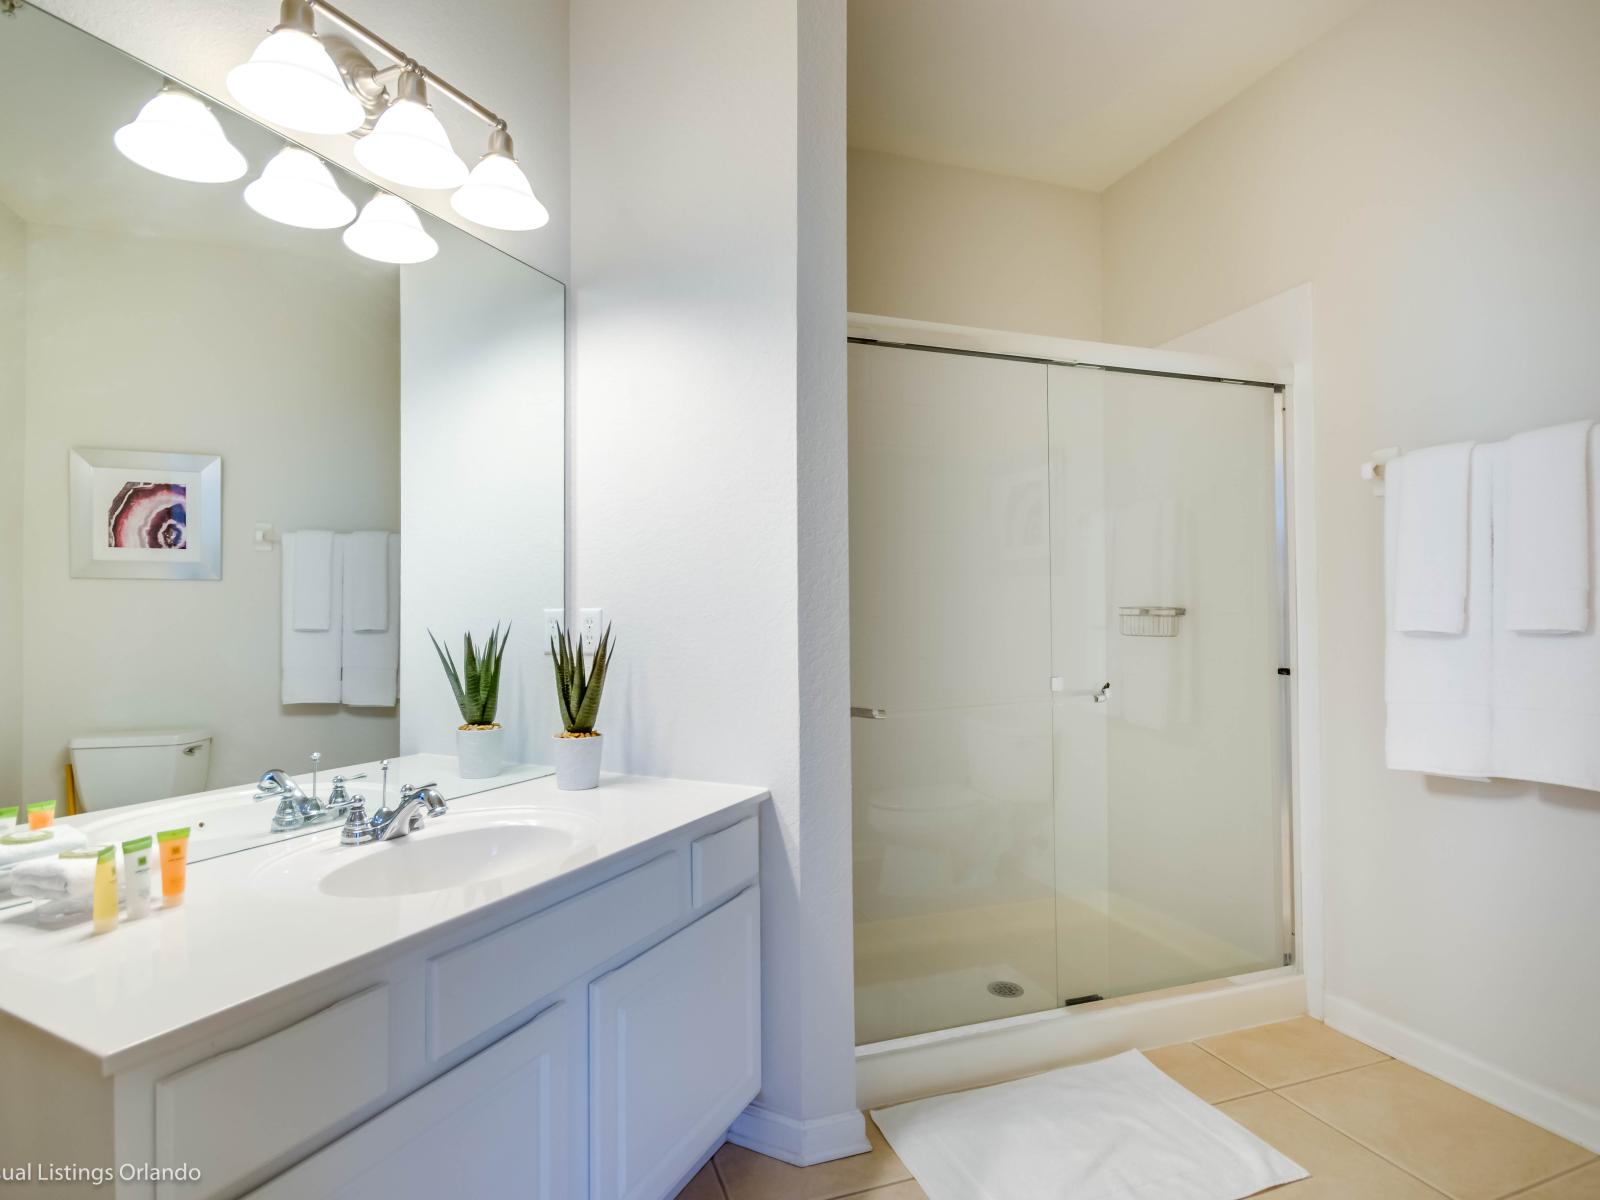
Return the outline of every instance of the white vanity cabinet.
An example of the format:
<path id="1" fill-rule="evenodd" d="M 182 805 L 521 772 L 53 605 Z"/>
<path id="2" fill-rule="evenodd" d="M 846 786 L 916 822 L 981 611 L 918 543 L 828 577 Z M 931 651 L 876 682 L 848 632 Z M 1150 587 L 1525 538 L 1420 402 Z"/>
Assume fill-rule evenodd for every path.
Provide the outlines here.
<path id="1" fill-rule="evenodd" d="M 312 1196 L 341 1200 L 394 1200 L 398 1197 L 522 1197 L 528 1200 L 569 1200 L 571 1192 L 567 1096 L 568 1072 L 581 1067 L 580 1041 L 565 1003 L 558 1004 L 250 1194 L 254 1200 L 303 1200 Z"/>
<path id="2" fill-rule="evenodd" d="M 574 869 L 545 887 L 501 897 L 460 919 L 273 995 L 272 1003 L 218 1012 L 130 1060 L 61 1060 L 71 1048 L 14 1022 L 0 1022 L 0 1057 L 18 1064 L 23 1075 L 62 1079 L 35 1125 L 52 1132 L 18 1148 L 28 1158 L 198 1169 L 199 1179 L 123 1178 L 114 1185 L 117 1200 L 437 1200 L 502 1200 L 664 1200 L 715 1147 L 760 1086 L 760 921 L 756 797 L 724 807 L 621 854 Z M 112 1190 L 54 1182 L 37 1193 L 54 1198 L 109 1195 Z M 71 1122 L 70 1114 L 97 1114 L 106 1119 Z"/>
<path id="3" fill-rule="evenodd" d="M 593 1200 L 646 1200 L 668 1194 L 755 1095 L 760 1080 L 759 893 L 753 886 L 684 930 L 590 985 L 590 1195 Z"/>

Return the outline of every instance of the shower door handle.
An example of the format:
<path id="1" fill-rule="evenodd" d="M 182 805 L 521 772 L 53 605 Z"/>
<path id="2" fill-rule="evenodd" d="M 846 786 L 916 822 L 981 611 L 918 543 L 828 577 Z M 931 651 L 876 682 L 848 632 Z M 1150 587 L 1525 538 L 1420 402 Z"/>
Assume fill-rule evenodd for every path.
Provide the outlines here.
<path id="1" fill-rule="evenodd" d="M 1064 694 L 1074 696 L 1086 696 L 1091 698 L 1094 703 L 1098 704 L 1106 702 L 1107 695 L 1113 685 L 1108 680 L 1104 685 L 1098 688 L 1088 688 L 1065 690 Z M 1057 692 L 1065 689 L 1056 688 Z"/>
<path id="2" fill-rule="evenodd" d="M 888 717 L 885 709 L 876 707 L 856 706 L 851 706 L 850 713 L 852 718 L 879 720 Z"/>

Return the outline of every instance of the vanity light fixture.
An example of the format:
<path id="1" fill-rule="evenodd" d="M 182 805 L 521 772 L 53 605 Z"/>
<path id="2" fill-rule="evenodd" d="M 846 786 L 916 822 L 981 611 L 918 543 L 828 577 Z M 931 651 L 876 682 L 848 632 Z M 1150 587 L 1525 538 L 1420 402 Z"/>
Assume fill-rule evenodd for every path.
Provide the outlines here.
<path id="1" fill-rule="evenodd" d="M 346 133 L 361 127 L 368 116 L 365 105 L 347 83 L 329 49 L 317 35 L 310 5 L 304 0 L 282 0 L 279 23 L 256 48 L 248 61 L 233 68 L 226 77 L 229 92 L 251 113 L 292 130 L 326 134 Z"/>
<path id="2" fill-rule="evenodd" d="M 391 183 L 425 189 L 461 189 L 451 200 L 456 213 L 479 224 L 512 232 L 539 228 L 549 217 L 513 155 L 506 121 L 325 0 L 281 0 L 279 23 L 248 60 L 228 73 L 228 88 L 245 108 L 279 125 L 308 132 L 348 132 L 358 139 L 353 155 L 366 170 Z M 489 150 L 470 173 L 429 104 L 430 93 L 444 95 L 490 128 Z M 355 43 L 374 49 L 388 64 L 379 68 Z M 317 18 L 337 26 L 342 33 L 318 34 Z"/>
<path id="3" fill-rule="evenodd" d="M 245 174 L 248 164 L 242 153 L 230 143 L 212 110 L 195 95 L 167 82 L 159 93 L 142 107 L 134 121 L 117 129 L 112 138 L 117 149 L 131 161 L 154 172 L 184 181 L 212 183 L 233 181 Z"/>
<path id="4" fill-rule="evenodd" d="M 379 177 L 393 183 L 424 189 L 446 189 L 459 187 L 468 177 L 468 168 L 455 152 L 444 128 L 428 103 L 425 76 L 412 64 L 403 68 L 396 81 L 396 94 L 369 133 L 358 141 L 353 151 L 358 162 Z"/>
<path id="5" fill-rule="evenodd" d="M 451 205 L 458 214 L 479 224 L 508 231 L 525 231 L 542 227 L 550 220 L 548 211 L 535 195 L 526 176 L 516 164 L 511 138 L 502 124 L 491 130 L 488 150 L 471 171 L 465 184 L 451 196 Z"/>
<path id="6" fill-rule="evenodd" d="M 341 239 L 350 250 L 367 258 L 390 264 L 409 265 L 430 260 L 438 251 L 438 244 L 423 228 L 416 213 L 409 204 L 395 196 L 380 192 L 367 202 L 355 223 L 345 229 Z"/>
<path id="7" fill-rule="evenodd" d="M 320 158 L 304 149 L 286 146 L 269 162 L 259 178 L 244 188 L 244 201 L 257 213 L 284 224 L 309 229 L 332 229 L 347 225 L 356 217 L 356 206 L 338 187 L 332 174 Z"/>

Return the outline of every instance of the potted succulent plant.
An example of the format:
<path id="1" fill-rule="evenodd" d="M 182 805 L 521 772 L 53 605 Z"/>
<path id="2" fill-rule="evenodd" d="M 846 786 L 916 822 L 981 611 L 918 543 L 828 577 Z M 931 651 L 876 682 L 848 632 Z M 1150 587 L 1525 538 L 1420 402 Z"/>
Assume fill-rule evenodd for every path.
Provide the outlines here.
<path id="1" fill-rule="evenodd" d="M 596 647 L 592 662 L 587 665 L 581 638 L 572 636 L 559 623 L 551 645 L 559 707 L 564 729 L 555 736 L 555 756 L 557 787 L 562 790 L 585 790 L 597 787 L 603 749 L 603 736 L 594 730 L 606 674 L 612 658 L 613 646 L 610 626 L 605 629 Z"/>
<path id="2" fill-rule="evenodd" d="M 503 657 L 510 630 L 508 625 L 503 636 L 498 623 L 482 647 L 475 645 L 470 631 L 465 635 L 462 668 L 459 672 L 451 655 L 429 631 L 430 638 L 444 668 L 463 721 L 457 731 L 458 770 L 462 778 L 485 778 L 499 774 L 504 764 L 504 730 L 495 720 Z"/>

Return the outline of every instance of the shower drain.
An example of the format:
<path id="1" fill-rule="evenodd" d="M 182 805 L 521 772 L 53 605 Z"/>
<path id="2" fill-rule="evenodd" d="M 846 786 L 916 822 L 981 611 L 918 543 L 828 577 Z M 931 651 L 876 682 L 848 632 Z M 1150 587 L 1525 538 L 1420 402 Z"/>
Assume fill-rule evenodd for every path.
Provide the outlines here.
<path id="1" fill-rule="evenodd" d="M 1004 998 L 1014 998 L 1022 996 L 1024 992 L 1023 986 L 1015 982 L 1006 980 L 998 980 L 987 984 L 987 991 L 994 996 Z"/>

